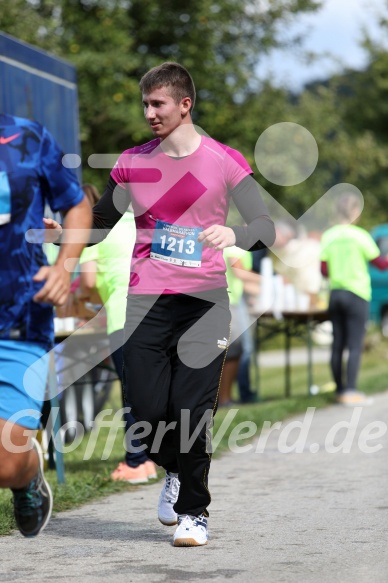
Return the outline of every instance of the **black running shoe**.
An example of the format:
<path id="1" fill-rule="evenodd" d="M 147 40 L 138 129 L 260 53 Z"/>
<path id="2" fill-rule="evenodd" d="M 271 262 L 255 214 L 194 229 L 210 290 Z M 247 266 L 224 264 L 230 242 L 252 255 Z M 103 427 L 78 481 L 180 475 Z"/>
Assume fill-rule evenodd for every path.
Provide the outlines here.
<path id="1" fill-rule="evenodd" d="M 43 457 L 40 444 L 33 438 L 33 446 L 37 451 L 39 458 L 39 468 L 36 475 L 27 486 L 21 489 L 13 489 L 14 503 L 14 514 L 18 528 L 22 535 L 26 537 L 33 537 L 37 535 L 45 528 L 51 516 L 53 501 L 51 489 L 44 477 L 43 470 Z"/>

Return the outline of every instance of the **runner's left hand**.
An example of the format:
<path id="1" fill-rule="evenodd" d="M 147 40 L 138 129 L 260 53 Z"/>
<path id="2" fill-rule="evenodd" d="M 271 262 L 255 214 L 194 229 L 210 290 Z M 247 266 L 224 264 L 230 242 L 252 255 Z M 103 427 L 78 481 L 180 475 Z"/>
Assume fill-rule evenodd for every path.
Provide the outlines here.
<path id="1" fill-rule="evenodd" d="M 199 242 L 202 242 L 209 247 L 219 250 L 235 245 L 236 239 L 234 231 L 229 227 L 218 225 L 213 225 L 206 229 L 199 234 L 198 239 Z"/>

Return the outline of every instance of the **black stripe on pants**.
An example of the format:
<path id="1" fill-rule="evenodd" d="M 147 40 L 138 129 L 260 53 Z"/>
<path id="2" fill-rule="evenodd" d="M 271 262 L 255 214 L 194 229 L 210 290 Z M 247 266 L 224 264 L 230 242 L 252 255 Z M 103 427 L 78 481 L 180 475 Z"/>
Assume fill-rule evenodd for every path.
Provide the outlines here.
<path id="1" fill-rule="evenodd" d="M 205 417 L 210 422 L 215 412 L 221 374 L 226 352 L 226 344 L 229 338 L 230 318 L 228 294 L 224 288 L 190 295 L 178 294 L 155 296 L 133 296 L 128 297 L 124 352 L 124 370 L 126 382 L 126 397 L 136 420 L 148 422 L 152 428 L 151 434 L 139 439 L 147 445 L 146 454 L 157 464 L 172 472 L 178 472 L 181 484 L 179 496 L 174 508 L 178 514 L 198 515 L 206 512 L 211 499 L 207 484 L 211 456 L 209 444 L 209 434 L 206 423 L 198 424 Z M 183 435 L 193 435 L 194 429 L 200 429 L 189 450 L 181 440 Z M 167 431 L 161 440 L 159 432 L 164 423 L 177 423 L 174 429 Z M 190 424 L 182 423 L 182 409 L 189 412 Z"/>

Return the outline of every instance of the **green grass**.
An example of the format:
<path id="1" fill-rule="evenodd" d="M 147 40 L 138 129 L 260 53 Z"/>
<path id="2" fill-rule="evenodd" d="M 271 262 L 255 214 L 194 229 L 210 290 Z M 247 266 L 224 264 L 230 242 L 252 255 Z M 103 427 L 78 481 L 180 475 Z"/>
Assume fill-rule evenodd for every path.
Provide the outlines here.
<path id="1" fill-rule="evenodd" d="M 75 449 L 64 454 L 66 484 L 58 484 L 55 470 L 47 470 L 46 475 L 54 493 L 54 513 L 70 509 L 114 493 L 131 491 L 137 487 L 126 483 L 114 482 L 110 479 L 110 473 L 123 458 L 123 429 L 117 426 L 116 434 L 105 427 L 100 427 L 99 433 L 95 432 L 87 433 Z M 292 415 L 304 412 L 307 407 L 323 407 L 334 402 L 334 396 L 332 392 L 320 393 L 314 397 L 307 395 L 307 375 L 306 366 L 296 366 L 291 368 L 291 397 L 284 398 L 284 368 L 262 368 L 260 372 L 260 403 L 233 407 L 238 410 L 214 454 L 217 458 L 228 446 L 229 436 L 236 425 L 243 421 L 251 421 L 256 424 L 258 436 L 264 421 L 274 422 L 283 420 Z M 360 373 L 359 388 L 367 393 L 373 393 L 386 390 L 388 386 L 386 371 L 386 363 L 388 356 L 388 341 L 381 339 L 379 334 L 373 332 L 368 335 Z M 10 490 L 0 490 L 0 535 L 10 534 L 15 527 L 11 502 Z M 330 371 L 327 364 L 315 364 L 314 369 L 314 382 L 321 387 L 329 386 L 331 381 Z M 110 420 L 120 405 L 120 390 L 116 384 L 105 409 L 112 409 L 112 414 L 105 419 Z M 217 438 L 217 433 L 229 409 L 220 409 L 215 418 L 214 434 Z M 89 459 L 83 459 L 89 450 L 93 452 Z M 250 441 L 246 440 L 238 443 L 242 446 Z M 98 434 L 95 446 L 91 447 Z M 160 470 L 160 477 L 164 474 Z"/>

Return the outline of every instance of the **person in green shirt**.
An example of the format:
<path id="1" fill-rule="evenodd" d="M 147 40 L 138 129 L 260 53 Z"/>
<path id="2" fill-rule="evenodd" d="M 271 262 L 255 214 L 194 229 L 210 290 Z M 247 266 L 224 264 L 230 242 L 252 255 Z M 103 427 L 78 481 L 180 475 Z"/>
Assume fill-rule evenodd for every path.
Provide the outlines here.
<path id="1" fill-rule="evenodd" d="M 130 270 L 130 263 L 136 234 L 133 210 L 129 208 L 111 231 L 105 240 L 97 245 L 85 248 L 80 258 L 80 284 L 76 294 L 77 299 L 81 301 L 87 301 L 96 289 L 106 310 L 107 324 L 107 332 L 111 351 L 111 355 L 118 377 L 122 382 L 123 366 L 123 359 L 122 348 L 124 340 L 124 327 Z M 143 451 L 134 451 L 132 446 L 139 448 L 140 442 L 135 439 L 131 442 L 127 437 L 125 458 L 111 474 L 113 480 L 127 481 L 132 484 L 143 483 L 156 478 L 157 474 L 155 465 Z M 131 412 L 124 413 L 126 437 L 128 431 L 135 421 Z"/>
<path id="2" fill-rule="evenodd" d="M 367 231 L 355 225 L 362 209 L 361 202 L 356 194 L 350 192 L 340 195 L 337 204 L 338 223 L 323 234 L 321 242 L 321 270 L 323 275 L 329 278 L 330 293 L 329 306 L 329 315 L 333 328 L 333 339 L 330 365 L 335 383 L 338 402 L 348 405 L 362 405 L 368 402 L 364 394 L 356 390 L 358 373 L 360 367 L 364 335 L 369 315 L 369 304 L 371 297 L 371 285 L 368 267 L 369 262 L 381 269 L 388 269 L 388 261 L 380 255 L 379 248 Z M 349 353 L 346 370 L 343 370 L 343 355 L 346 347 Z"/>

